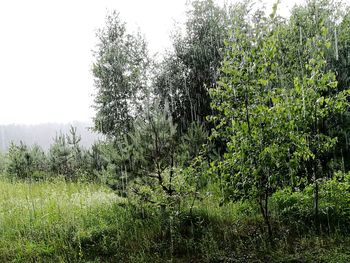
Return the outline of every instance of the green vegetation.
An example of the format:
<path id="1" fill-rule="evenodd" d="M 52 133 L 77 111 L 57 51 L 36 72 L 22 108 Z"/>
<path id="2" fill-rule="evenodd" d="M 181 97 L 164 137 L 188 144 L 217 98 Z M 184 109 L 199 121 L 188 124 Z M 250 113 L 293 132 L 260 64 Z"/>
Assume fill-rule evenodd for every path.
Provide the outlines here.
<path id="1" fill-rule="evenodd" d="M 210 0 L 194 0 L 189 6 L 184 34 L 179 28 L 173 35 L 173 47 L 162 60 L 153 60 L 148 54 L 147 45 L 140 33 L 130 34 L 116 12 L 107 15 L 106 26 L 97 33 L 100 42 L 97 47 L 93 69 L 97 91 L 95 129 L 106 136 L 105 140 L 97 142 L 89 149 L 83 148 L 74 127 L 66 134 L 58 134 L 47 153 L 36 146 L 29 147 L 23 143 L 11 145 L 8 152 L 0 156 L 0 171 L 3 175 L 0 181 L 0 261 L 31 262 L 349 262 L 350 201 L 349 102 L 350 48 L 349 9 L 325 0 L 307 2 L 305 6 L 296 6 L 287 20 L 277 15 L 278 3 L 267 16 L 264 11 L 253 11 L 251 2 L 221 6 Z"/>
<path id="2" fill-rule="evenodd" d="M 33 183 L 19 182 L 10 182 L 4 179 L 0 183 L 1 192 L 0 197 L 1 208 L 0 217 L 1 226 L 0 251 L 0 258 L 1 262 L 13 261 L 18 262 L 60 262 L 79 261 L 80 257 L 82 240 L 93 234 L 96 228 L 100 231 L 109 227 L 111 220 L 115 222 L 115 217 L 110 213 L 115 209 L 115 204 L 121 204 L 125 201 L 101 185 L 82 183 L 67 183 L 62 180 L 58 180 L 50 182 Z M 120 213 L 119 217 L 122 221 L 125 213 Z M 117 222 L 112 224 L 116 226 Z"/>
<path id="3" fill-rule="evenodd" d="M 60 180 L 36 183 L 18 182 L 9 182 L 3 179 L 0 184 L 0 201 L 1 205 L 0 216 L 1 227 L 0 248 L 0 261 L 5 262 L 162 262 L 167 260 L 177 262 L 245 262 L 249 261 L 264 262 L 348 262 L 350 258 L 348 248 L 350 241 L 348 237 L 349 230 L 350 175 L 343 176 L 338 173 L 337 178 L 320 184 L 320 220 L 322 228 L 322 234 L 316 236 L 313 221 L 312 188 L 307 188 L 301 192 L 293 192 L 289 189 L 279 191 L 271 197 L 271 224 L 274 230 L 273 245 L 267 241 L 262 219 L 258 206 L 249 202 L 236 202 L 219 206 L 218 194 L 215 189 L 207 189 L 210 194 L 204 199 L 195 203 L 190 211 L 190 202 L 184 202 L 179 210 L 162 212 L 154 206 L 146 205 L 141 208 L 138 204 L 117 195 L 107 188 L 98 184 L 84 183 L 71 183 Z"/>

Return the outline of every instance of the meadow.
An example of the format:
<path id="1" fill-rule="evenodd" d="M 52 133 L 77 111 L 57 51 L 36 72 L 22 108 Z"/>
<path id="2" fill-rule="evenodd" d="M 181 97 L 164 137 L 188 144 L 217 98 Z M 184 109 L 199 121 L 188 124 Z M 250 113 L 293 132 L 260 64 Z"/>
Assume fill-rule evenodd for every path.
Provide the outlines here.
<path id="1" fill-rule="evenodd" d="M 267 239 L 263 219 L 256 204 L 247 202 L 238 202 L 219 205 L 216 187 L 209 188 L 205 198 L 196 201 L 194 205 L 184 201 L 180 207 L 169 208 L 164 211 L 153 206 L 141 206 L 128 199 L 118 196 L 104 185 L 84 182 L 67 182 L 62 179 L 38 182 L 20 181 L 11 181 L 3 178 L 0 182 L 0 262 L 7 262 L 346 262 L 350 260 L 348 231 L 347 210 L 343 207 L 349 202 L 348 182 L 338 185 L 331 181 L 325 182 L 322 188 L 320 209 L 323 215 L 321 233 L 317 233 L 313 226 L 312 193 L 309 189 L 302 193 L 291 193 L 286 190 L 277 192 L 272 198 L 271 207 L 274 233 L 272 243 Z"/>

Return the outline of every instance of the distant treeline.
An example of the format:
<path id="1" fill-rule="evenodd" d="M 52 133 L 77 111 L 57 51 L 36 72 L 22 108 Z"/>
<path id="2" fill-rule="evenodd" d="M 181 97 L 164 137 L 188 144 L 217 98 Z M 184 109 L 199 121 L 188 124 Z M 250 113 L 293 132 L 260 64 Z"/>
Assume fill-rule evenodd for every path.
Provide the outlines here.
<path id="1" fill-rule="evenodd" d="M 32 145 L 36 144 L 42 147 L 46 152 L 49 148 L 52 143 L 55 136 L 61 132 L 65 134 L 69 132 L 70 127 L 73 126 L 77 128 L 77 132 L 81 137 L 81 146 L 85 147 L 89 147 L 99 138 L 98 134 L 93 132 L 89 128 L 93 125 L 86 122 L 74 122 L 72 123 L 63 124 L 55 123 L 48 123 L 32 125 L 13 124 L 7 125 L 0 125 L 0 152 L 8 151 L 7 150 L 11 142 L 13 142 L 17 144 L 21 141 L 28 145 Z"/>

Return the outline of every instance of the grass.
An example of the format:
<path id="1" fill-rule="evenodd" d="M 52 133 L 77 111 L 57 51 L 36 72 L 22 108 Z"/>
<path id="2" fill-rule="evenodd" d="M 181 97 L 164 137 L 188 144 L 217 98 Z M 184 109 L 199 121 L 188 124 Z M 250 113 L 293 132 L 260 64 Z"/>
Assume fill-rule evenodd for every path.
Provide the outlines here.
<path id="1" fill-rule="evenodd" d="M 267 242 L 263 221 L 256 206 L 248 202 L 230 203 L 220 206 L 216 195 L 210 195 L 200 201 L 196 201 L 191 212 L 185 200 L 180 211 L 168 211 L 162 214 L 157 207 L 141 207 L 117 195 L 103 185 L 91 183 L 73 183 L 60 180 L 52 182 L 10 182 L 4 179 L 0 181 L 0 262 L 182 262 L 350 262 L 350 238 L 345 234 L 337 232 L 316 234 L 305 224 L 301 226 L 289 222 L 286 218 L 302 218 L 302 213 L 309 214 L 307 192 L 303 193 L 305 198 L 300 198 L 301 193 L 278 192 L 272 199 L 274 238 L 273 244 Z M 326 189 L 324 196 L 326 201 L 321 207 L 335 206 Z M 342 188 L 338 195 L 332 184 L 332 196 L 338 201 L 345 196 Z M 285 210 L 285 204 L 294 209 Z"/>
<path id="2" fill-rule="evenodd" d="M 108 227 L 112 216 L 111 212 L 117 204 L 125 202 L 105 187 L 96 184 L 78 183 L 69 183 L 62 181 L 33 183 L 0 181 L 0 262 L 14 261 L 19 262 L 75 262 L 83 258 L 81 247 L 80 236 L 86 237 L 97 228 L 102 229 Z"/>

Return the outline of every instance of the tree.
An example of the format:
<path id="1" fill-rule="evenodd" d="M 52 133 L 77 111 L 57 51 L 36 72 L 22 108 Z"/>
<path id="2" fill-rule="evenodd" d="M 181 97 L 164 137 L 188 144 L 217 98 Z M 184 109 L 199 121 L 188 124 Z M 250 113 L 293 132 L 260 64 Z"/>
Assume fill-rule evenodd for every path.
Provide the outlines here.
<path id="1" fill-rule="evenodd" d="M 36 144 L 35 144 L 31 147 L 30 152 L 30 154 L 32 158 L 32 163 L 33 169 L 34 171 L 43 172 L 47 172 L 48 170 L 48 162 L 46 154 L 40 146 Z"/>
<path id="2" fill-rule="evenodd" d="M 179 31 L 173 35 L 173 51 L 168 53 L 159 65 L 154 78 L 155 92 L 159 97 L 163 103 L 169 102 L 170 109 L 175 123 L 177 124 L 180 131 L 186 131 L 190 126 L 192 122 L 204 122 L 207 115 L 211 114 L 210 101 L 208 90 L 216 85 L 216 81 L 218 77 L 218 69 L 223 58 L 224 52 L 224 41 L 227 37 L 229 29 L 231 25 L 232 13 L 232 7 L 229 6 L 221 7 L 217 5 L 211 0 L 196 0 L 191 2 L 191 6 L 187 13 L 187 20 L 185 25 L 186 31 L 183 36 Z"/>
<path id="3" fill-rule="evenodd" d="M 160 110 L 157 105 L 155 105 L 149 109 L 145 115 L 135 119 L 133 131 L 129 134 L 130 142 L 132 149 L 132 169 L 138 179 L 135 182 L 134 192 L 151 201 L 155 196 L 148 196 L 146 192 L 142 192 L 142 186 L 145 186 L 154 192 L 161 190 L 167 196 L 172 196 L 176 191 L 173 181 L 175 176 L 176 155 L 176 125 L 173 124 L 172 118 L 166 106 L 165 110 Z"/>
<path id="4" fill-rule="evenodd" d="M 88 170 L 92 173 L 100 172 L 107 164 L 107 162 L 104 157 L 102 151 L 102 143 L 100 142 L 95 142 L 91 147 L 91 149 L 87 151 L 89 161 L 88 162 L 89 165 Z"/>
<path id="5" fill-rule="evenodd" d="M 95 84 L 97 91 L 95 99 L 95 108 L 97 112 L 94 121 L 96 130 L 106 135 L 114 137 L 127 133 L 131 129 L 133 120 L 142 109 L 142 101 L 147 95 L 147 72 L 149 65 L 147 46 L 145 40 L 141 37 L 140 32 L 134 35 L 127 33 L 125 24 L 120 20 L 119 16 L 115 11 L 107 16 L 105 27 L 98 31 L 97 35 L 99 39 L 99 43 L 95 52 L 95 62 L 93 65 L 93 74 L 95 78 Z"/>
<path id="6" fill-rule="evenodd" d="M 273 15 L 269 18 L 258 12 L 252 18 L 253 24 L 248 26 L 248 30 L 237 30 L 233 32 L 228 51 L 222 67 L 222 76 L 216 88 L 211 89 L 212 107 L 217 113 L 210 119 L 216 124 L 211 136 L 222 138 L 226 143 L 226 152 L 222 161 L 218 162 L 213 168 L 219 170 L 225 192 L 225 198 L 229 200 L 252 199 L 257 201 L 271 238 L 272 231 L 269 219 L 268 204 L 268 197 L 279 188 L 287 185 L 298 186 L 311 183 L 315 185 L 315 215 L 317 220 L 318 208 L 318 180 L 326 176 L 325 170 L 330 161 L 328 157 L 337 143 L 337 138 L 331 130 L 339 124 L 334 118 L 337 114 L 347 112 L 349 105 L 347 101 L 348 89 L 340 92 L 336 90 L 337 84 L 334 73 L 325 69 L 326 63 L 324 49 L 330 47 L 326 27 L 321 27 L 317 35 L 307 40 L 304 56 L 307 60 L 306 65 L 302 64 L 298 71 L 304 71 L 300 79 L 299 74 L 294 76 L 294 83 L 292 87 L 281 80 L 280 76 L 284 71 L 291 72 L 289 67 L 297 67 L 301 64 L 285 66 L 282 61 L 289 53 L 288 48 L 280 37 L 284 35 L 285 24 Z"/>
<path id="7" fill-rule="evenodd" d="M 219 113 L 210 119 L 216 123 L 216 127 L 213 132 L 213 137 L 223 137 L 226 142 L 227 151 L 224 155 L 224 159 L 218 163 L 224 188 L 226 192 L 225 198 L 234 200 L 248 198 L 257 201 L 266 224 L 270 238 L 272 233 L 268 209 L 268 198 L 277 188 L 284 179 L 284 174 L 286 167 L 286 158 L 284 154 L 286 147 L 281 139 L 286 115 L 283 106 L 274 103 L 275 98 L 282 95 L 282 89 L 278 87 L 278 81 L 276 73 L 278 57 L 278 48 L 279 26 L 268 19 L 261 12 L 253 15 L 252 20 L 257 22 L 253 25 L 248 25 L 244 28 L 234 31 L 230 41 L 228 51 L 222 67 L 222 75 L 217 88 L 211 89 L 212 105 L 213 109 Z"/>
<path id="8" fill-rule="evenodd" d="M 73 172 L 70 168 L 69 162 L 70 150 L 70 149 L 67 143 L 66 137 L 63 133 L 59 133 L 54 139 L 54 143 L 50 146 L 49 152 L 49 156 L 50 170 L 55 173 L 59 175 L 63 175 L 67 177 L 72 177 Z"/>
<path id="9" fill-rule="evenodd" d="M 135 168 L 132 162 L 131 156 L 132 154 L 132 146 L 129 139 L 129 135 L 124 135 L 112 140 L 112 139 L 99 143 L 98 147 L 98 151 L 100 156 L 99 160 L 101 169 L 100 179 L 110 187 L 114 190 L 120 191 L 118 192 L 123 195 L 127 195 L 127 187 L 129 182 L 135 178 Z"/>
<path id="10" fill-rule="evenodd" d="M 21 140 L 19 145 L 17 145 L 12 142 L 10 145 L 8 152 L 8 161 L 7 172 L 12 175 L 14 175 L 21 179 L 25 179 L 30 177 L 33 171 L 32 162 L 33 162 L 32 157 L 29 150 L 27 145 L 25 145 Z"/>
<path id="11" fill-rule="evenodd" d="M 80 145 L 81 137 L 81 136 L 77 134 L 77 128 L 72 126 L 70 128 L 69 134 L 66 135 L 67 143 L 69 145 L 70 149 L 70 154 L 69 159 L 70 165 L 70 169 L 76 172 L 82 169 L 86 164 L 84 163 L 88 160 L 84 160 L 84 157 L 83 150 Z"/>
<path id="12" fill-rule="evenodd" d="M 348 161 L 350 157 L 348 143 L 350 118 L 349 113 L 346 109 L 347 104 L 341 101 L 345 97 L 350 83 L 348 78 L 349 66 L 349 47 L 346 43 L 350 41 L 349 28 L 349 9 L 341 3 L 326 0 L 316 1 L 307 1 L 306 6 L 298 6 L 293 9 L 289 25 L 288 35 L 285 39 L 289 48 L 289 54 L 285 55 L 289 58 L 290 71 L 294 77 L 289 79 L 294 81 L 294 87 L 297 83 L 303 91 L 303 96 L 304 109 L 309 101 L 313 108 L 313 124 L 311 120 L 308 126 L 304 124 L 303 128 L 308 127 L 312 131 L 309 144 L 312 152 L 317 152 L 316 156 L 301 165 L 307 174 L 307 180 L 315 183 L 315 192 L 314 201 L 316 221 L 318 216 L 318 179 L 328 174 L 328 178 L 332 176 L 333 171 L 342 169 L 343 173 L 349 169 Z M 336 138 L 331 151 L 321 151 L 318 147 L 320 139 L 324 140 L 328 137 Z M 325 113 L 323 112 L 329 108 L 329 102 L 325 103 L 324 98 L 329 99 L 337 95 L 337 102 L 333 102 L 334 111 Z M 304 94 L 311 85 L 318 91 L 316 93 Z M 327 79 L 336 87 L 331 88 L 324 84 Z M 319 74 L 324 74 L 323 81 L 317 83 Z M 316 107 L 315 101 L 321 104 L 320 108 Z M 328 73 L 329 69 L 334 73 Z M 298 77 L 295 83 L 296 76 Z"/>
<path id="13" fill-rule="evenodd" d="M 285 75 L 284 82 L 293 88 L 294 82 L 294 77 L 304 78 L 305 72 L 303 65 L 308 64 L 310 57 L 307 48 L 307 41 L 315 37 L 319 37 L 321 28 L 326 28 L 327 47 L 323 45 L 322 50 L 325 61 L 324 70 L 332 70 L 337 78 L 337 91 L 346 90 L 349 86 L 349 72 L 350 67 L 349 54 L 350 49 L 348 44 L 350 40 L 349 27 L 349 8 L 342 3 L 337 1 L 321 0 L 320 1 L 310 0 L 304 5 L 297 6 L 293 8 L 287 29 L 283 38 L 288 51 L 285 56 L 289 59 L 284 59 L 284 69 Z M 350 133 L 349 127 L 350 119 L 348 112 L 344 112 L 334 117 L 338 127 L 332 131 L 339 140 L 333 153 L 333 169 L 341 169 L 344 171 L 350 168 L 349 163 L 350 153 L 347 141 L 349 137 Z"/>
<path id="14" fill-rule="evenodd" d="M 338 116 L 348 112 L 349 106 L 348 98 L 350 90 L 346 89 L 340 91 L 337 89 L 338 85 L 334 72 L 326 69 L 326 62 L 324 50 L 332 46 L 327 38 L 327 27 L 321 27 L 319 35 L 307 40 L 306 47 L 306 51 L 309 56 L 309 60 L 305 67 L 305 74 L 301 80 L 297 76 L 294 80 L 295 89 L 292 95 L 293 99 L 299 98 L 299 107 L 297 111 L 292 111 L 294 116 L 299 117 L 296 126 L 295 134 L 299 135 L 299 140 L 304 141 L 303 150 L 304 154 L 308 154 L 308 158 L 304 158 L 298 165 L 299 171 L 307 181 L 314 184 L 314 198 L 315 220 L 318 228 L 318 207 L 319 199 L 318 195 L 319 189 L 318 185 L 321 178 L 329 177 L 329 173 L 333 172 L 331 164 L 334 157 L 335 146 L 339 145 L 337 134 L 337 130 L 342 127 L 342 123 Z"/>
<path id="15" fill-rule="evenodd" d="M 17 176 L 18 178 L 23 179 L 33 178 L 33 174 L 35 176 L 41 175 L 37 172 L 47 172 L 47 161 L 46 156 L 43 150 L 37 145 L 29 147 L 20 140 L 19 146 L 11 142 L 8 152 L 8 162 L 6 166 L 7 172 L 11 175 Z"/>
<path id="16" fill-rule="evenodd" d="M 179 152 L 177 157 L 179 165 L 183 167 L 187 167 L 191 165 L 192 161 L 199 155 L 204 148 L 203 146 L 207 143 L 209 133 L 201 123 L 192 122 L 186 133 L 181 136 L 180 141 L 177 147 Z"/>

